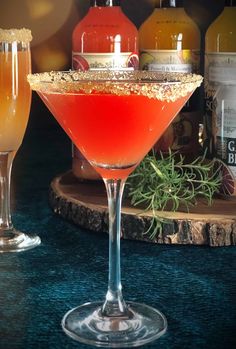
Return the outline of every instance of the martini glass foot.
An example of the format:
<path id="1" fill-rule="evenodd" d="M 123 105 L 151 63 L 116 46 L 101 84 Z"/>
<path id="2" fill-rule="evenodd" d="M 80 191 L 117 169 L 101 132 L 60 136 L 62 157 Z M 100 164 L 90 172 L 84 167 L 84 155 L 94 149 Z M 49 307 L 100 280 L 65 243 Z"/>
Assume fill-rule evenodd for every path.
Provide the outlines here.
<path id="1" fill-rule="evenodd" d="M 19 252 L 33 248 L 40 244 L 41 242 L 40 238 L 36 235 L 32 234 L 29 235 L 18 231 L 14 229 L 7 232 L 4 232 L 4 236 L 0 236 L 0 253 L 9 252 Z"/>
<path id="2" fill-rule="evenodd" d="M 62 327 L 66 334 L 76 340 L 84 343 L 100 347 L 109 347 L 116 348 L 141 346 L 158 338 L 166 332 L 167 328 L 167 322 L 165 316 L 159 311 L 149 306 L 142 304 L 132 302 L 128 302 L 128 312 L 126 316 L 117 316 L 115 317 L 103 316 L 101 311 L 103 304 L 102 302 L 94 302 L 92 303 L 87 303 L 73 309 L 66 313 L 62 321 Z"/>

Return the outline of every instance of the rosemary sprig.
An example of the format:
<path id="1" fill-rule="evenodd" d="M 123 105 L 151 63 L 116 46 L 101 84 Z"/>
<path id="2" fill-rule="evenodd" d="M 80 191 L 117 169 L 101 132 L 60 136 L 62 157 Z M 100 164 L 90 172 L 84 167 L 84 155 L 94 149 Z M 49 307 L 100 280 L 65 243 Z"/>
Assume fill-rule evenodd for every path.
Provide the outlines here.
<path id="1" fill-rule="evenodd" d="M 151 210 L 153 214 L 153 218 L 150 226 L 146 234 L 151 234 L 150 237 L 154 238 L 166 220 L 156 214 L 158 210 L 164 210 L 168 208 L 169 211 L 176 211 L 180 206 L 184 206 L 188 212 L 190 207 L 196 205 L 198 197 L 200 196 L 206 199 L 208 204 L 212 205 L 213 195 L 220 190 L 221 180 L 220 172 L 214 168 L 214 160 L 210 161 L 205 161 L 205 156 L 199 157 L 190 163 L 185 163 L 185 158 L 170 151 L 167 156 L 160 155 L 158 160 L 155 155 L 147 155 L 127 181 L 127 194 L 130 198 L 133 206 L 141 205 L 146 210 Z"/>

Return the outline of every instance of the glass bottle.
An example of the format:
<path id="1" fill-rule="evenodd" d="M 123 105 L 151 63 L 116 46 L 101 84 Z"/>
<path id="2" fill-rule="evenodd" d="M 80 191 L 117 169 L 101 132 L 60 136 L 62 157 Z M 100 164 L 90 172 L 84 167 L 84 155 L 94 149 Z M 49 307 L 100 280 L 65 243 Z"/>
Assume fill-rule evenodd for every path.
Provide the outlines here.
<path id="1" fill-rule="evenodd" d="M 214 136 L 215 142 L 215 156 L 223 162 L 219 164 L 222 178 L 222 184 L 219 192 L 225 196 L 229 196 L 236 195 L 236 97 L 236 68 L 232 75 L 232 79 L 220 84 L 214 96 L 213 103 L 214 106 L 213 117 L 215 121 L 215 132 Z"/>
<path id="2" fill-rule="evenodd" d="M 236 141 L 236 106 L 235 102 L 236 98 L 236 8 L 236 0 L 226 0 L 224 8 L 222 12 L 210 26 L 206 32 L 205 43 L 205 108 L 204 125 L 205 137 L 204 146 L 208 151 L 208 156 L 218 158 L 225 163 L 224 174 L 223 189 L 226 194 L 235 194 L 236 170 L 236 148 L 234 145 Z"/>
<path id="3" fill-rule="evenodd" d="M 155 1 L 155 8 L 153 12 L 140 28 L 139 33 L 140 55 L 140 68 L 148 70 L 179 72 L 199 72 L 200 60 L 200 32 L 197 26 L 194 22 L 187 14 L 184 9 L 182 0 Z M 190 100 L 180 112 L 165 133 L 157 143 L 155 149 L 164 152 L 168 152 L 170 148 L 190 158 L 194 157 L 200 152 L 199 137 L 199 127 L 201 114 L 200 111 L 200 94 L 197 90 Z"/>
<path id="4" fill-rule="evenodd" d="M 111 69 L 120 70 L 129 69 L 131 70 L 139 68 L 138 43 L 138 32 L 135 26 L 122 11 L 121 6 L 121 0 L 90 0 L 90 7 L 87 14 L 76 26 L 73 32 L 72 39 L 72 63 L 73 69 L 85 70 L 92 69 Z M 83 179 L 99 179 L 100 177 L 90 165 L 75 146 L 73 144 L 72 159 L 72 170 L 76 177 Z"/>

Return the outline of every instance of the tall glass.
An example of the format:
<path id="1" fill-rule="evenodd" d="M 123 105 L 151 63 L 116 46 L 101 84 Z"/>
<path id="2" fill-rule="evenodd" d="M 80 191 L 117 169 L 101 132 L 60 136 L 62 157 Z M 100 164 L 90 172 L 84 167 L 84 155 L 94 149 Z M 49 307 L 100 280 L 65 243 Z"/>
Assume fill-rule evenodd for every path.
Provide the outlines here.
<path id="1" fill-rule="evenodd" d="M 126 72 L 90 71 L 88 72 L 59 72 L 30 75 L 28 79 L 32 88 L 36 90 L 57 120 L 71 139 L 104 179 L 108 197 L 109 219 L 109 264 L 108 289 L 104 301 L 87 303 L 71 310 L 63 317 L 62 324 L 64 331 L 73 338 L 79 341 L 97 346 L 110 347 L 130 347 L 142 345 L 155 339 L 164 334 L 167 328 L 167 322 L 165 316 L 159 311 L 149 306 L 134 302 L 125 302 L 122 295 L 120 264 L 120 219 L 122 194 L 126 178 L 135 168 L 166 128 L 202 80 L 200 76 L 181 74 L 166 74 L 146 72 Z"/>
<path id="2" fill-rule="evenodd" d="M 32 38 L 30 29 L 10 29 L 8 30 L 0 29 L 0 252 L 16 252 L 28 249 L 37 246 L 40 242 L 39 236 L 31 236 L 14 229 L 11 218 L 10 201 L 10 187 L 12 163 L 17 151 L 21 144 L 27 124 L 30 110 L 31 98 L 31 92 L 27 80 L 27 76 L 31 71 L 30 42 Z"/>

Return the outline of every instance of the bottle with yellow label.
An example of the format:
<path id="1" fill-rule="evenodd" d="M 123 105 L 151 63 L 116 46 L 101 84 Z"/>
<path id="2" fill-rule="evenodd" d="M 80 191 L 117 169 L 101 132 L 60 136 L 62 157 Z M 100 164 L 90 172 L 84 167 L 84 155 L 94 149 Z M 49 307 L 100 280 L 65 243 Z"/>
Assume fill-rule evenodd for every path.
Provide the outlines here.
<path id="1" fill-rule="evenodd" d="M 187 14 L 184 9 L 182 0 L 157 0 L 155 3 L 155 8 L 153 12 L 140 28 L 139 33 L 140 59 L 140 68 L 144 70 L 148 70 L 178 72 L 199 72 L 200 58 L 200 32 L 197 26 L 194 22 Z M 154 148 L 163 152 L 168 152 L 169 148 L 191 158 L 195 157 L 200 152 L 199 135 L 199 127 L 201 116 L 200 110 L 199 91 L 196 92 L 180 112 Z"/>

